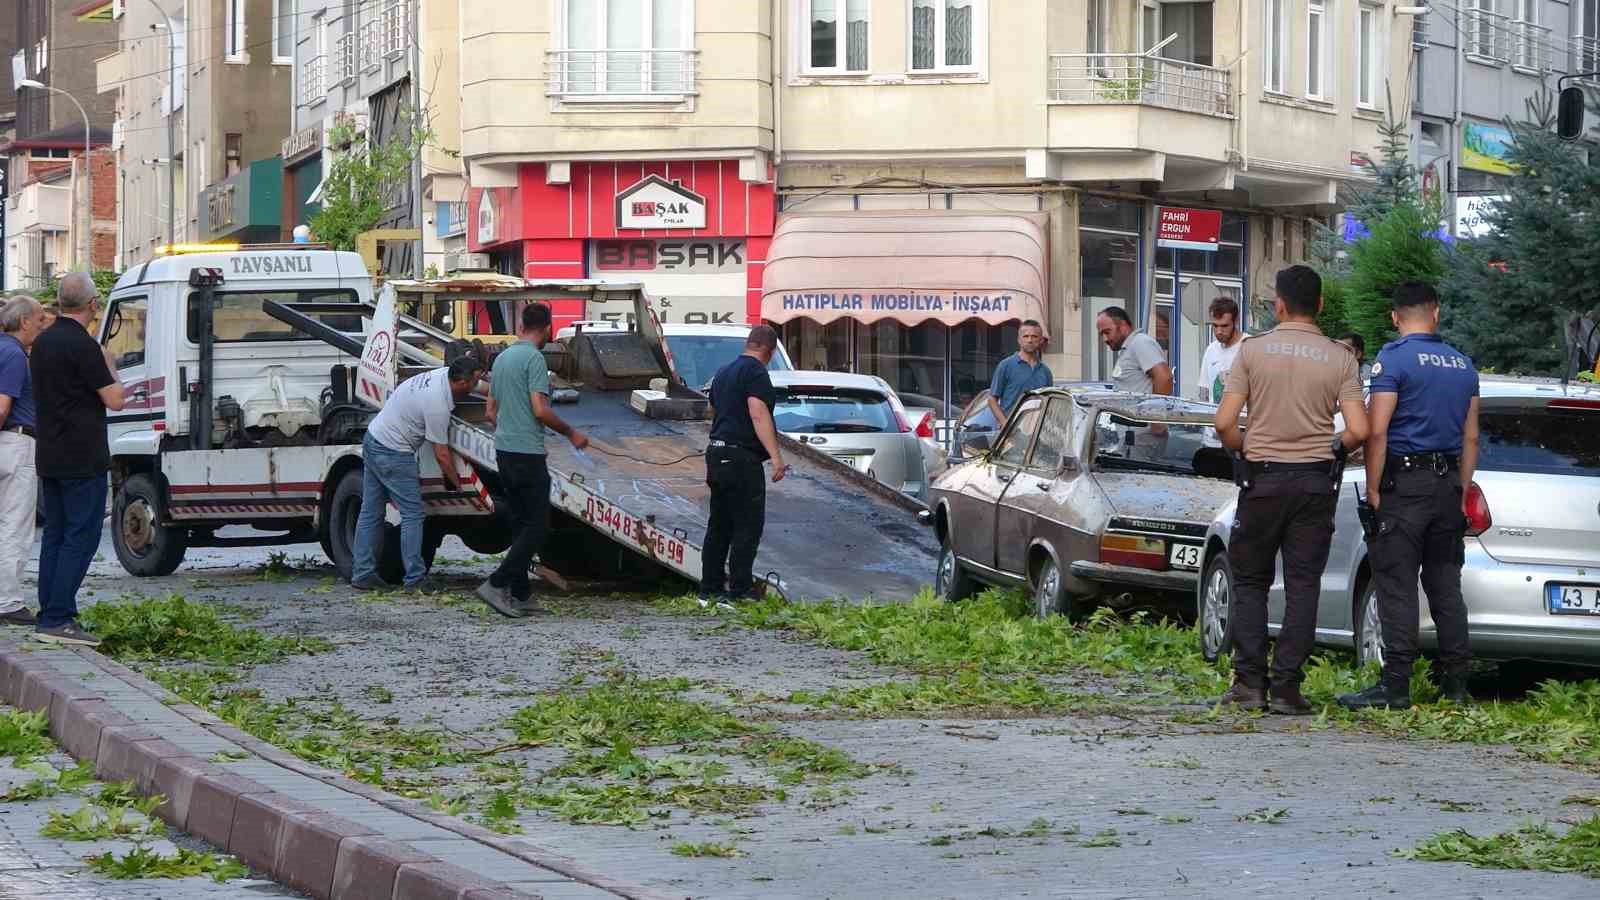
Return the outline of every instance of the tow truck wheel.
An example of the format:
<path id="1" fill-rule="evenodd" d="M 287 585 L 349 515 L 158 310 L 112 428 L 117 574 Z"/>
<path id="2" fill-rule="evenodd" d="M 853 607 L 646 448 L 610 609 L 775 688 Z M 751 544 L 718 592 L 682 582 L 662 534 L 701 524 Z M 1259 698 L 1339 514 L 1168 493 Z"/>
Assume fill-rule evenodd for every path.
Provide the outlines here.
<path id="1" fill-rule="evenodd" d="M 363 489 L 363 469 L 356 468 L 345 473 L 334 492 L 330 510 L 326 541 L 326 549 L 340 577 L 349 582 L 352 576 L 357 524 L 361 513 Z M 378 576 L 392 585 L 402 584 L 404 576 L 404 567 L 400 549 L 400 529 L 385 522 L 378 554 Z"/>
<path id="2" fill-rule="evenodd" d="M 163 494 L 155 478 L 147 473 L 131 475 L 119 488 L 113 506 L 113 544 L 120 562 L 127 572 L 138 577 L 156 577 L 170 575 L 181 565 L 187 552 L 188 530 L 162 525 Z"/>

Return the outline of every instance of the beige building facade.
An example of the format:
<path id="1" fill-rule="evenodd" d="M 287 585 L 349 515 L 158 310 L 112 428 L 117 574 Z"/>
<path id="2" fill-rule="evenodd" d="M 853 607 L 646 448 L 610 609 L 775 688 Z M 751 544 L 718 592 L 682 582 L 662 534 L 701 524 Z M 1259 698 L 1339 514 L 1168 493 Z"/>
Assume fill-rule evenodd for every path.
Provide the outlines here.
<path id="1" fill-rule="evenodd" d="M 1182 393 L 1195 396 L 1210 298 L 1266 301 L 1277 268 L 1306 258 L 1314 227 L 1339 209 L 1340 189 L 1360 178 L 1359 160 L 1376 149 L 1389 84 L 1398 104 L 1407 98 L 1411 21 L 1394 6 L 1346 0 L 1258 0 L 1168 3 L 1127 0 L 714 0 L 460 0 L 460 150 L 467 200 L 467 242 L 505 270 L 534 277 L 643 277 L 670 320 L 776 321 L 801 366 L 879 373 L 903 392 L 958 407 L 985 386 L 995 363 L 1012 350 L 1018 320 L 1038 316 L 1051 334 L 1047 359 L 1059 379 L 1104 379 L 1112 361 L 1094 337 L 1093 316 L 1120 305 L 1168 346 Z M 1157 246 L 1162 208 L 1216 225 L 1201 249 Z"/>

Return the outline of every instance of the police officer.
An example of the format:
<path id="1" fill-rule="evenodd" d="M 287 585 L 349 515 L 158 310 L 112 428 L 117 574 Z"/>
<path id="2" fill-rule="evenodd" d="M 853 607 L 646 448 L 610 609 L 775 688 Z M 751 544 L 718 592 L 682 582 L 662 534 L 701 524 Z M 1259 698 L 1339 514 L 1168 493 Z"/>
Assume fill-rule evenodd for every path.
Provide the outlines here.
<path id="1" fill-rule="evenodd" d="M 1339 478 L 1345 454 L 1366 439 L 1367 423 L 1355 356 L 1348 347 L 1321 334 L 1315 322 L 1322 305 L 1320 277 L 1308 267 L 1296 264 L 1277 273 L 1275 307 L 1278 328 L 1244 339 L 1227 378 L 1214 425 L 1222 445 L 1244 456 L 1236 461 L 1236 480 L 1242 485 L 1227 557 L 1233 573 L 1232 624 L 1234 683 L 1220 702 L 1251 711 L 1269 707 L 1276 713 L 1301 716 L 1311 711 L 1300 690 L 1304 663 L 1313 647 L 1320 583 L 1332 539 Z M 1271 668 L 1270 691 L 1267 666 L 1267 595 L 1280 551 L 1283 557 L 1286 609 Z M 1342 412 L 1347 429 L 1331 440 L 1335 407 Z M 1240 433 L 1240 413 L 1248 405 L 1248 433 Z"/>
<path id="2" fill-rule="evenodd" d="M 1382 633 L 1385 666 L 1379 682 L 1366 690 L 1338 698 L 1341 705 L 1353 709 L 1376 707 L 1409 708 L 1411 670 L 1418 652 L 1418 572 L 1437 629 L 1443 696 L 1458 703 L 1469 702 L 1465 673 L 1470 660 L 1466 611 L 1460 581 L 1466 525 L 1464 486 L 1471 484 L 1477 460 L 1479 379 L 1471 361 L 1437 335 L 1441 304 L 1433 287 L 1419 282 L 1404 282 L 1392 293 L 1392 320 L 1401 337 L 1381 350 L 1371 372 L 1371 435 L 1366 445 L 1367 501 L 1376 511 L 1376 533 L 1368 536 Z"/>
<path id="3" fill-rule="evenodd" d="M 756 596 L 752 568 L 764 526 L 765 492 L 762 463 L 772 460 L 772 483 L 783 479 L 785 471 L 772 414 L 776 399 L 767 368 L 777 347 L 777 333 L 771 326 L 759 325 L 750 330 L 743 354 L 717 372 L 709 391 L 713 420 L 706 457 L 706 482 L 710 489 L 710 516 L 704 544 L 700 598 L 703 603 Z"/>

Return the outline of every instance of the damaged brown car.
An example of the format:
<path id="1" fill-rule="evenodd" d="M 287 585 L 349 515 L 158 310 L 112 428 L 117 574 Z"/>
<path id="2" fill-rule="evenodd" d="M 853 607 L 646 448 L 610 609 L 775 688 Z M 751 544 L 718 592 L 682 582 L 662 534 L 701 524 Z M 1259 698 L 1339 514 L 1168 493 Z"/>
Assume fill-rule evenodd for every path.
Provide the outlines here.
<path id="1" fill-rule="evenodd" d="M 1041 616 L 1087 608 L 1098 594 L 1131 589 L 1194 592 L 1198 579 L 1207 528 L 1217 509 L 1236 498 L 1229 459 L 1212 434 L 1215 405 L 1168 397 L 1046 388 L 1025 395 L 1001 432 L 968 436 L 966 448 L 977 458 L 951 468 L 932 483 L 924 520 L 935 529 L 942 545 L 936 572 L 936 592 L 950 601 L 964 599 L 984 584 L 1028 589 Z"/>

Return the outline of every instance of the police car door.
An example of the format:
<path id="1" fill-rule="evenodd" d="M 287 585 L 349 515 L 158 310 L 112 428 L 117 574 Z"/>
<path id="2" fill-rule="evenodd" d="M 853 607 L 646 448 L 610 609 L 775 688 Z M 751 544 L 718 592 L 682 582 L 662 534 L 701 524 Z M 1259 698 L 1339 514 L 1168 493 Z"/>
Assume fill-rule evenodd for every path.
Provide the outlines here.
<path id="1" fill-rule="evenodd" d="M 996 568 L 997 515 L 999 502 L 1013 480 L 1022 472 L 1043 412 L 1044 397 L 1026 397 L 1012 416 L 994 449 L 984 458 L 963 492 L 963 507 L 954 528 L 958 553 L 968 561 L 987 568 Z"/>
<path id="2" fill-rule="evenodd" d="M 1048 400 L 1038 431 L 1024 465 L 1010 481 L 1000 499 L 997 512 L 996 568 L 1010 574 L 1025 577 L 1029 547 L 1046 521 L 1061 518 L 1057 508 L 1062 504 L 1065 484 L 1070 478 L 1061 479 L 1063 460 L 1071 453 L 1075 405 L 1069 397 L 1053 397 Z"/>

